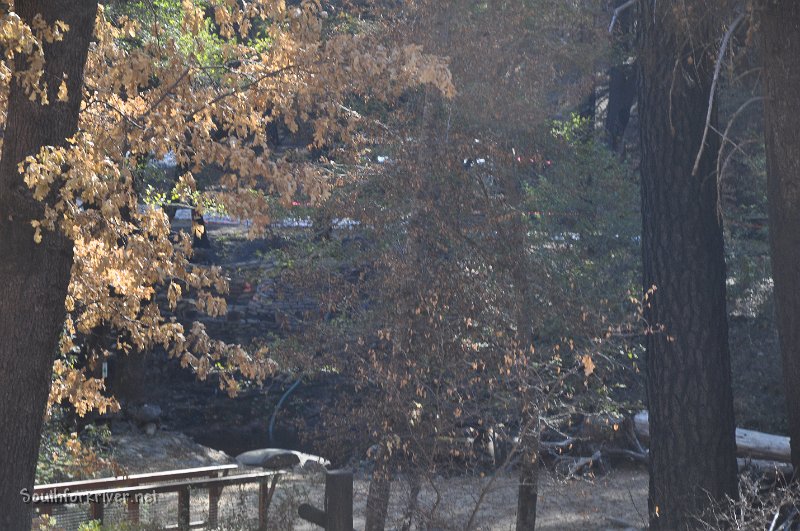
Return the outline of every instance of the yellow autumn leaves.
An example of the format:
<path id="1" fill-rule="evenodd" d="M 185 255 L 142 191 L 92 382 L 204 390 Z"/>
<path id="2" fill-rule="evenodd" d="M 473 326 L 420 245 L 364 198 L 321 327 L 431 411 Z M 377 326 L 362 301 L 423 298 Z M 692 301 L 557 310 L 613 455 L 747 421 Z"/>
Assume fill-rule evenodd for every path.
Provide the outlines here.
<path id="1" fill-rule="evenodd" d="M 275 121 L 295 132 L 302 122 L 311 126 L 316 147 L 335 141 L 350 147 L 360 118 L 343 104 L 350 97 L 364 95 L 387 102 L 418 83 L 432 84 L 448 97 L 456 93 L 444 59 L 425 54 L 420 46 L 392 47 L 380 41 L 379 35 L 332 31 L 323 35 L 324 12 L 316 1 L 288 9 L 282 0 L 256 0 L 244 4 L 230 0 L 212 0 L 208 7 L 193 0 L 182 0 L 180 26 L 171 33 L 154 21 L 147 27 L 127 16 L 112 16 L 101 4 L 85 71 L 79 132 L 65 147 L 46 147 L 18 166 L 24 182 L 46 206 L 44 218 L 31 221 L 37 243 L 45 231 L 61 231 L 74 241 L 74 263 L 67 305 L 70 322 L 64 350 L 73 349 L 72 331 L 86 334 L 101 324 L 115 331 L 121 351 L 145 350 L 159 344 L 202 377 L 219 370 L 224 385 L 234 392 L 238 386 L 233 373 L 260 381 L 274 366 L 264 352 L 248 353 L 242 348 L 213 341 L 197 323 L 187 331 L 159 308 L 159 293 L 170 310 L 190 293 L 199 309 L 212 315 L 225 313 L 226 280 L 219 269 L 198 267 L 190 263 L 191 239 L 188 235 L 170 235 L 168 219 L 161 210 L 139 207 L 136 166 L 151 158 L 173 154 L 178 163 L 195 172 L 211 164 L 225 170 L 226 177 L 207 191 L 234 216 L 252 219 L 252 237 L 270 222 L 268 195 L 273 193 L 287 203 L 300 191 L 313 201 L 325 200 L 330 190 L 328 175 L 309 162 L 274 153 L 265 131 Z M 43 43 L 58 42 L 69 28 L 61 22 L 37 19 L 28 28 L 11 9 L 0 21 L 0 44 L 6 55 L 0 62 L 0 106 L 6 106 L 8 85 L 14 77 L 29 90 L 31 97 L 47 105 L 47 80 L 42 80 Z M 111 406 L 101 397 L 102 383 L 63 363 L 58 365 L 51 400 L 69 399 L 87 408 Z M 211 54 L 199 34 L 207 27 L 215 27 L 221 42 Z M 12 59 L 24 52 L 29 68 L 12 73 Z M 56 92 L 59 102 L 71 97 L 63 78 Z"/>

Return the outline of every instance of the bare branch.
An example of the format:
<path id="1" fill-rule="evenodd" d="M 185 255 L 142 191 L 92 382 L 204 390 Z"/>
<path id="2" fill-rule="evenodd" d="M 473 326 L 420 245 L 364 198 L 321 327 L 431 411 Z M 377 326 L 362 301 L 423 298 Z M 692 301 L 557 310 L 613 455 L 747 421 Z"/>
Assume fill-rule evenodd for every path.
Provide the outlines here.
<path id="1" fill-rule="evenodd" d="M 733 114 L 729 120 L 725 130 L 723 134 L 720 148 L 717 159 L 717 165 L 716 165 L 718 180 L 722 180 L 722 170 L 723 166 L 721 164 L 723 152 L 726 143 L 731 143 L 734 147 L 734 152 L 739 147 L 729 138 L 729 134 L 734 122 L 748 106 L 754 103 L 762 101 L 764 98 L 761 96 L 755 96 L 744 102 Z"/>
<path id="2" fill-rule="evenodd" d="M 296 68 L 296 65 L 292 64 L 285 65 L 286 66 L 270 71 L 264 73 L 256 78 L 249 81 L 242 86 L 222 93 L 212 99 L 201 106 L 189 112 L 188 115 L 192 117 L 206 108 L 210 107 L 219 102 L 233 95 L 247 91 L 266 79 L 278 76 L 283 73 Z"/>
<path id="3" fill-rule="evenodd" d="M 170 86 L 165 89 L 159 98 L 150 105 L 148 109 L 144 112 L 140 118 L 140 120 L 148 115 L 160 105 L 172 92 L 189 74 L 191 70 L 190 68 L 186 68 L 181 74 Z"/>
<path id="4" fill-rule="evenodd" d="M 702 139 L 692 172 L 692 176 L 696 176 L 699 169 L 699 165 L 704 151 L 711 120 L 715 93 L 723 58 L 724 58 L 728 44 L 733 33 L 746 16 L 743 12 L 733 21 L 724 36 L 721 44 L 715 66 L 709 97 L 706 120 Z"/>
<path id="5" fill-rule="evenodd" d="M 631 7 L 635 4 L 637 0 L 628 0 L 628 1 L 614 9 L 612 18 L 609 27 L 608 32 L 611 33 L 617 20 L 619 15 L 625 10 Z"/>

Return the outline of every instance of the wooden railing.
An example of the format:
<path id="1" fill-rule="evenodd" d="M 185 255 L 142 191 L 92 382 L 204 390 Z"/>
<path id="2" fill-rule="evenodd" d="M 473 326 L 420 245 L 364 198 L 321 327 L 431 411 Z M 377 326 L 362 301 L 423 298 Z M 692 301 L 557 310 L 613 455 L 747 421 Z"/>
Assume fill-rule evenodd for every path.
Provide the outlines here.
<path id="1" fill-rule="evenodd" d="M 68 503 L 89 505 L 89 518 L 103 522 L 105 504 L 112 502 L 125 502 L 127 506 L 127 515 L 129 522 L 138 523 L 140 518 L 140 502 L 148 496 L 164 493 L 178 493 L 177 526 L 171 526 L 182 530 L 200 527 L 217 527 L 219 502 L 223 487 L 253 483 L 259 484 L 259 530 L 266 530 L 268 510 L 279 478 L 284 471 L 266 470 L 252 472 L 232 473 L 240 469 L 237 464 L 216 466 L 169 471 L 101 479 L 41 485 L 35 487 L 32 502 L 40 507 L 40 513 L 51 514 L 53 506 Z M 208 521 L 191 522 L 190 493 L 192 489 L 207 489 L 209 498 Z"/>

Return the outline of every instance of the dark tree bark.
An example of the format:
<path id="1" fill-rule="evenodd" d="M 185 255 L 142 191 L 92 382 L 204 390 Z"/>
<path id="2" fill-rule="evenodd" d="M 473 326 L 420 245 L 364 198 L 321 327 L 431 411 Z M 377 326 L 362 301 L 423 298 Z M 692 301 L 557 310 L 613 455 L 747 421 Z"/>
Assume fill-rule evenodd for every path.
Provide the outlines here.
<path id="1" fill-rule="evenodd" d="M 72 243 L 59 234 L 45 234 L 41 244 L 34 243 L 30 221 L 42 217 L 42 204 L 33 200 L 17 169 L 17 163 L 46 145 L 61 145 L 76 132 L 82 89 L 83 73 L 97 9 L 97 0 L 15 0 L 15 10 L 24 21 L 29 22 L 39 13 L 49 24 L 62 19 L 70 28 L 63 40 L 46 46 L 44 79 L 48 82 L 50 104 L 45 106 L 30 101 L 23 87 L 11 82 L 0 170 L 0 280 L 4 292 L 0 300 L 0 419 L 0 529 L 19 530 L 31 528 L 31 507 L 22 502 L 21 489 L 31 489 L 33 485 L 42 425 L 50 383 L 52 366 L 65 316 L 64 303 L 72 261 Z M 57 91 L 65 73 L 69 95 L 67 102 L 58 102 Z M 24 65 L 24 58 L 18 57 L 16 65 Z"/>
<path id="2" fill-rule="evenodd" d="M 606 110 L 605 128 L 609 144 L 612 150 L 616 152 L 619 148 L 619 143 L 623 138 L 628 125 L 631 109 L 636 99 L 637 85 L 637 68 L 628 60 L 634 53 L 632 44 L 634 32 L 634 8 L 627 8 L 620 13 L 613 29 L 613 42 L 612 47 L 618 62 L 609 69 L 609 77 L 608 96 Z M 624 5 L 627 0 L 615 0 L 613 5 L 615 9 Z"/>
<path id="3" fill-rule="evenodd" d="M 523 427 L 521 434 L 519 450 L 520 454 L 516 531 L 533 531 L 536 525 L 538 494 L 540 433 L 539 428 L 539 414 L 541 399 L 537 394 L 533 382 L 527 382 L 530 387 L 526 392 L 525 401 L 519 418 Z M 528 259 L 525 250 L 524 222 L 518 219 L 516 223 L 512 223 L 512 236 L 506 239 L 510 244 L 508 249 L 509 259 L 517 259 L 510 267 L 517 291 L 518 304 L 515 311 L 520 345 L 526 350 L 533 345 L 533 335 L 530 320 L 527 316 L 528 310 L 534 306 L 529 277 Z"/>
<path id="4" fill-rule="evenodd" d="M 502 181 L 504 195 L 510 211 L 518 213 L 509 217 L 507 223 L 501 223 L 499 232 L 503 244 L 498 255 L 500 267 L 508 272 L 513 281 L 516 302 L 513 309 L 517 328 L 517 338 L 519 346 L 524 352 L 531 352 L 530 348 L 533 344 L 533 332 L 529 312 L 536 304 L 532 286 L 530 261 L 527 252 L 528 245 L 527 238 L 528 231 L 527 218 L 518 214 L 523 210 L 523 184 L 518 175 L 512 175 Z M 539 459 L 539 413 L 542 397 L 538 395 L 536 382 L 528 380 L 520 416 L 522 428 L 518 450 L 520 454 L 516 531 L 534 531 L 536 523 L 538 495 Z"/>
<path id="5" fill-rule="evenodd" d="M 610 148 L 616 152 L 627 128 L 631 113 L 631 109 L 636 97 L 636 67 L 632 64 L 620 64 L 612 67 L 609 71 L 609 89 L 605 125 Z"/>
<path id="6" fill-rule="evenodd" d="M 538 495 L 539 455 L 538 407 L 533 403 L 528 413 L 523 420 L 524 424 L 527 420 L 530 425 L 521 438 L 521 453 L 519 477 L 517 512 L 516 531 L 534 531 L 536 523 Z"/>
<path id="7" fill-rule="evenodd" d="M 647 389 L 651 427 L 649 508 L 651 529 L 675 530 L 696 527 L 694 520 L 712 500 L 721 500 L 727 495 L 736 498 L 737 486 L 733 411 L 726 306 L 724 249 L 715 166 L 718 139 L 711 133 L 697 172 L 693 176 L 693 168 L 703 134 L 713 75 L 713 59 L 702 44 L 715 42 L 704 1 L 685 0 L 692 14 L 691 21 L 677 20 L 671 2 L 642 2 L 639 99 L 642 156 L 641 169 L 643 276 L 644 291 L 656 288 L 644 302 L 644 318 L 653 331 L 647 335 Z M 714 111 L 711 126 L 717 124 Z"/>
<path id="8" fill-rule="evenodd" d="M 797 141 L 800 137 L 800 63 L 800 5 L 794 0 L 764 1 L 761 25 L 765 96 L 765 139 L 768 182 L 767 187 L 772 270 L 777 321 L 782 359 L 791 441 L 791 458 L 795 470 L 800 469 L 800 145 Z"/>
<path id="9" fill-rule="evenodd" d="M 370 482 L 367 501 L 365 531 L 383 531 L 385 528 L 389 501 L 391 490 L 391 476 L 389 463 L 390 459 L 384 447 L 381 446 L 376 457 L 375 468 Z"/>

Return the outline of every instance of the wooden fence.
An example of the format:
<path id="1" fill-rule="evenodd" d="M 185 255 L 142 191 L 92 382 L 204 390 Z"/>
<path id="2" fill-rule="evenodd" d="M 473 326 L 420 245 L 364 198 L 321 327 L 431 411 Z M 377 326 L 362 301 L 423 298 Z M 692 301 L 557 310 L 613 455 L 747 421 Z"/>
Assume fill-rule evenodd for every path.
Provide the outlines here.
<path id="1" fill-rule="evenodd" d="M 268 510 L 278 481 L 283 471 L 268 470 L 240 472 L 239 466 L 232 464 L 117 477 L 101 479 L 40 485 L 35 487 L 32 502 L 39 507 L 41 514 L 51 514 L 54 506 L 64 504 L 88 504 L 88 517 L 103 523 L 105 505 L 114 502 L 124 502 L 127 506 L 127 520 L 133 523 L 140 523 L 140 503 L 146 496 L 167 493 L 178 493 L 177 523 L 167 527 L 176 529 L 213 528 L 218 527 L 219 501 L 224 487 L 235 485 L 258 484 L 258 530 L 266 530 Z M 191 521 L 190 492 L 197 489 L 208 489 L 208 520 Z"/>
<path id="2" fill-rule="evenodd" d="M 268 530 L 268 512 L 279 478 L 287 471 L 242 469 L 238 465 L 232 464 L 133 475 L 91 480 L 47 484 L 36 486 L 31 500 L 39 509 L 40 514 L 50 515 L 56 505 L 71 504 L 87 505 L 87 518 L 104 523 L 106 504 L 121 502 L 125 504 L 127 521 L 136 524 L 140 523 L 140 506 L 143 499 L 165 493 L 177 493 L 178 506 L 174 524 L 166 525 L 167 529 L 185 530 L 199 528 L 216 529 L 219 525 L 219 502 L 224 487 L 236 485 L 258 484 L 258 530 L 264 531 Z M 353 527 L 353 475 L 352 471 L 337 470 L 326 472 L 324 511 L 307 504 L 301 504 L 297 511 L 301 518 L 317 525 L 328 531 L 351 531 Z M 192 490 L 208 490 L 208 517 L 204 520 L 192 520 L 191 495 Z"/>

